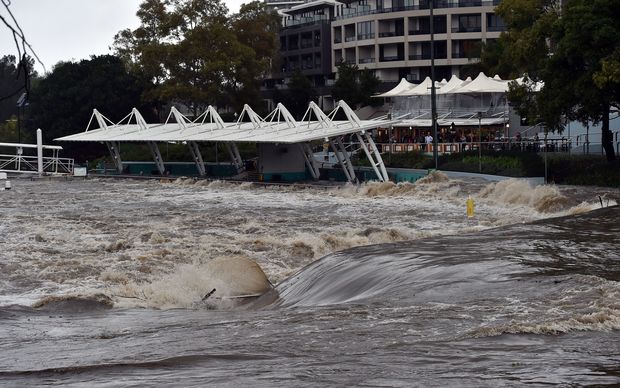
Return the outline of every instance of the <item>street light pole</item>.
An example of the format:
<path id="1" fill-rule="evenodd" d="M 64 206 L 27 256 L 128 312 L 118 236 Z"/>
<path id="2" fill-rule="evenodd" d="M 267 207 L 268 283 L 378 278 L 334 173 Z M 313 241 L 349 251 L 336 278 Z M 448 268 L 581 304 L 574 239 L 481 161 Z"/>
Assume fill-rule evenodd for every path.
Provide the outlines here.
<path id="1" fill-rule="evenodd" d="M 18 105 L 17 110 L 17 123 L 18 139 L 18 143 L 22 144 L 21 143 L 21 127 L 20 112 L 20 108 Z"/>
<path id="2" fill-rule="evenodd" d="M 437 126 L 436 97 L 435 83 L 434 44 L 434 31 L 433 0 L 429 0 L 430 16 L 430 39 L 431 61 L 431 109 L 433 136 L 433 156 L 435 165 L 435 169 L 438 169 L 438 145 Z"/>
<path id="3" fill-rule="evenodd" d="M 479 125 L 478 132 L 478 142 L 479 170 L 480 174 L 482 172 L 481 161 L 481 122 L 482 112 L 478 112 Z"/>

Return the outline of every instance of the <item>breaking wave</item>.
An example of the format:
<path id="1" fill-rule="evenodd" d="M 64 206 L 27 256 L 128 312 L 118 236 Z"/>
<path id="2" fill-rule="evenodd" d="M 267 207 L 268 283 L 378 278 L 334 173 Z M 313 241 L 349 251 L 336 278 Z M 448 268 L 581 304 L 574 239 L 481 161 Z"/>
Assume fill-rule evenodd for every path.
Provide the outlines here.
<path id="1" fill-rule="evenodd" d="M 44 297 L 32 305 L 32 307 L 38 310 L 60 313 L 78 313 L 89 312 L 110 309 L 115 306 L 111 298 L 101 293 L 97 293 L 90 295 L 77 294 L 59 295 L 52 295 Z"/>
<path id="2" fill-rule="evenodd" d="M 489 184 L 479 193 L 479 197 L 493 203 L 500 204 L 525 206 L 530 207 L 540 212 L 547 213 L 559 212 L 566 209 L 570 202 L 566 196 L 562 195 L 557 187 L 552 185 L 539 185 L 534 187 L 527 181 L 516 179 L 509 179 L 502 181 Z"/>
<path id="3" fill-rule="evenodd" d="M 498 336 L 505 334 L 522 334 L 555 335 L 578 331 L 607 331 L 620 330 L 620 310 L 606 309 L 601 311 L 591 313 L 576 315 L 570 317 L 557 320 L 550 320 L 538 323 L 521 323 L 515 322 L 491 326 L 481 327 L 473 332 L 472 336 L 476 338 Z"/>

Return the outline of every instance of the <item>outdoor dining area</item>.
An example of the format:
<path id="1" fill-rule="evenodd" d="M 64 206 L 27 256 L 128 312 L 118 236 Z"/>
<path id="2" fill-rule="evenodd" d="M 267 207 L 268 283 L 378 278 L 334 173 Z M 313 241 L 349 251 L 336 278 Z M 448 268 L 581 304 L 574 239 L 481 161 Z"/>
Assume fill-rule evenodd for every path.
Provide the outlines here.
<path id="1" fill-rule="evenodd" d="M 467 78 L 463 80 L 455 75 L 449 80 L 435 81 L 435 89 L 437 128 L 437 147 L 439 153 L 451 153 L 478 150 L 507 150 L 527 152 L 537 152 L 543 150 L 554 152 L 569 151 L 571 141 L 565 137 L 540 139 L 537 131 L 524 134 L 510 128 L 511 109 L 507 100 L 507 94 L 510 82 L 529 82 L 526 78 L 511 80 L 502 80 L 499 76 L 489 77 L 481 72 L 475 79 Z M 416 151 L 433 153 L 434 134 L 431 117 L 431 94 L 432 81 L 427 77 L 422 83 L 415 85 L 403 78 L 395 88 L 374 97 L 384 98 L 390 107 L 390 116 L 401 121 L 388 128 L 379 128 L 375 134 L 375 141 L 382 152 L 395 153 Z M 533 88 L 539 88 L 543 85 L 536 84 Z"/>

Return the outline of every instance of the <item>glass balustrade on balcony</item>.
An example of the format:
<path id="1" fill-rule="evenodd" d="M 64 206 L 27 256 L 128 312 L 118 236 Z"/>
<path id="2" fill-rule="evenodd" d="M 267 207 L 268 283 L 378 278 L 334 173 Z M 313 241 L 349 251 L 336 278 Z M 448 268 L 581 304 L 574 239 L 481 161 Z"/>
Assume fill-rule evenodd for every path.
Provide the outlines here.
<path id="1" fill-rule="evenodd" d="M 380 58 L 380 62 L 388 62 L 397 61 L 401 61 L 404 59 L 403 56 L 395 55 L 391 56 L 384 56 Z"/>
<path id="2" fill-rule="evenodd" d="M 453 27 L 452 29 L 452 33 L 461 33 L 476 32 L 480 32 L 482 31 L 481 26 L 469 27 L 460 26 L 458 27 Z"/>
<path id="3" fill-rule="evenodd" d="M 363 40 L 370 39 L 374 39 L 375 35 L 374 33 L 368 33 L 366 34 L 358 34 L 357 36 L 357 40 Z"/>

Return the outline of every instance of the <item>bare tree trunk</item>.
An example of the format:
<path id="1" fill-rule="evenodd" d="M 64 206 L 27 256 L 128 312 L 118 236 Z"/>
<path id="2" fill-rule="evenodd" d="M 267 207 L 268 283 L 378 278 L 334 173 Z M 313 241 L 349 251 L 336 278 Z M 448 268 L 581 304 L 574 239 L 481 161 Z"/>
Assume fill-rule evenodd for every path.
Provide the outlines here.
<path id="1" fill-rule="evenodd" d="M 601 143 L 604 150 L 608 161 L 611 162 L 617 159 L 616 158 L 613 142 L 613 134 L 610 129 L 609 115 L 610 109 L 609 105 L 605 105 L 602 120 L 602 134 Z"/>

